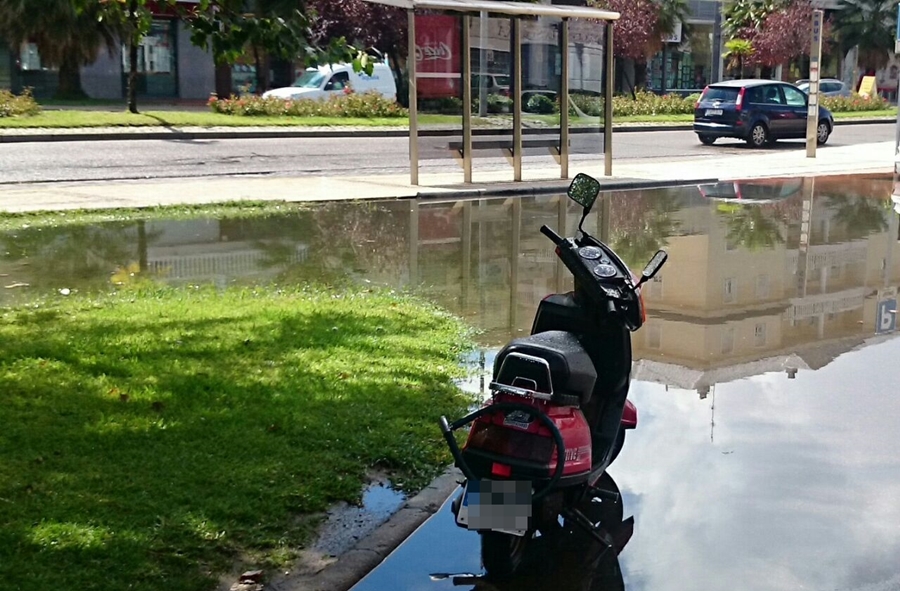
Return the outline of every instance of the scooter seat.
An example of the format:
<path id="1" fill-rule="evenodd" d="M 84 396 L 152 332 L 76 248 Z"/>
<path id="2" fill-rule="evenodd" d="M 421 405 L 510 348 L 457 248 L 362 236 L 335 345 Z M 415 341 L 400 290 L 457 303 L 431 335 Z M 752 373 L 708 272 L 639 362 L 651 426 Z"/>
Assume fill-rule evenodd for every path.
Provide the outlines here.
<path id="1" fill-rule="evenodd" d="M 547 360 L 550 370 L 552 389 L 552 402 L 568 406 L 578 406 L 589 402 L 597 377 L 596 371 L 589 356 L 577 338 L 571 332 L 557 331 L 547 331 L 510 341 L 495 358 L 493 374 L 495 382 L 515 386 L 517 379 L 528 375 L 529 369 L 522 366 L 522 373 L 517 372 L 517 357 L 510 358 L 510 363 L 503 363 L 511 353 L 518 353 Z"/>

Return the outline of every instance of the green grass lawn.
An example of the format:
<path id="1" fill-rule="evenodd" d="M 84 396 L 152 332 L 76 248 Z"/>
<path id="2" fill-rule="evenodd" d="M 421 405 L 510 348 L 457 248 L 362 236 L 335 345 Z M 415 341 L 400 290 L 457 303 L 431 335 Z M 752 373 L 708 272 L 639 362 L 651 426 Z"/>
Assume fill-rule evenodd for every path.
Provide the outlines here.
<path id="1" fill-rule="evenodd" d="M 102 127 L 241 127 L 256 126 L 279 127 L 339 127 L 344 126 L 367 127 L 403 127 L 409 124 L 407 118 L 350 118 L 328 117 L 240 117 L 200 111 L 149 111 L 136 115 L 123 111 L 119 112 L 95 110 L 60 110 L 48 111 L 29 117 L 0 118 L 0 128 L 79 128 Z M 614 117 L 614 123 L 689 123 L 694 119 L 692 114 L 672 115 L 639 115 Z M 434 125 L 461 125 L 461 116 L 429 114 L 419 114 L 419 124 L 423 126 Z M 835 118 L 896 117 L 896 108 L 878 111 L 835 113 Z M 526 115 L 524 119 L 547 125 L 558 125 L 559 115 Z M 569 125 L 597 125 L 601 119 L 590 117 L 582 118 L 572 117 Z M 482 119 L 474 117 L 475 126 L 493 125 L 490 118 Z M 511 116 L 505 116 L 504 120 L 511 121 Z"/>
<path id="2" fill-rule="evenodd" d="M 18 308 L 0 310 L 0 579 L 9 590 L 210 590 L 238 558 L 252 565 L 285 564 L 309 538 L 314 516 L 336 501 L 357 499 L 368 468 L 389 470 L 395 482 L 414 490 L 423 485 L 450 461 L 436 424 L 440 414 L 462 414 L 467 402 L 451 381 L 463 371 L 457 362 L 467 345 L 467 332 L 456 319 L 419 301 L 382 293 L 343 294 L 275 289 L 129 289 L 105 295 L 60 295 Z"/>

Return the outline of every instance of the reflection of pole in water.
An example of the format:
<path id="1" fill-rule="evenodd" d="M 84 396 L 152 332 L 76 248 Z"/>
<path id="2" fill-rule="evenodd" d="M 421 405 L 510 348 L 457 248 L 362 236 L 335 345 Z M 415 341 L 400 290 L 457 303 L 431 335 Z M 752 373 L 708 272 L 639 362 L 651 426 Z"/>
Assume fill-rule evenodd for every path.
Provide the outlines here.
<path id="1" fill-rule="evenodd" d="M 409 219 L 409 246 L 410 250 L 409 259 L 409 282 L 410 286 L 415 287 L 418 282 L 418 260 L 419 238 L 419 205 L 418 200 L 410 200 Z"/>
<path id="2" fill-rule="evenodd" d="M 710 437 L 711 443 L 714 443 L 714 434 L 715 418 L 714 420 L 715 412 L 715 399 L 716 385 L 712 384 L 711 388 L 712 392 L 711 399 L 711 416 L 710 427 L 711 425 L 710 433 Z"/>
<path id="3" fill-rule="evenodd" d="M 808 179 L 809 190 L 805 196 L 803 203 L 801 217 L 801 228 L 797 267 L 797 290 L 800 297 L 805 297 L 807 289 L 807 272 L 808 266 L 809 248 L 811 240 L 811 215 L 813 204 L 815 185 L 815 177 Z"/>
<path id="4" fill-rule="evenodd" d="M 510 297 L 509 326 L 512 331 L 515 331 L 517 324 L 517 305 L 518 283 L 518 266 L 520 248 L 522 209 L 521 199 L 515 197 L 512 201 L 511 214 L 512 236 L 510 248 Z"/>
<path id="5" fill-rule="evenodd" d="M 599 199 L 600 208 L 597 216 L 598 232 L 601 241 L 608 244 L 610 237 L 611 200 L 610 193 L 603 193 Z"/>
<path id="6" fill-rule="evenodd" d="M 463 203 L 462 228 L 462 240 L 461 244 L 462 250 L 462 266 L 461 289 L 462 309 L 467 315 L 469 311 L 469 301 L 471 274 L 472 234 L 472 201 L 466 201 Z"/>
<path id="7" fill-rule="evenodd" d="M 561 235 L 568 236 L 567 227 L 567 222 L 568 200 L 567 196 L 558 196 L 558 207 L 557 232 Z M 556 260 L 556 290 L 559 294 L 564 290 L 565 286 L 566 267 L 559 257 L 554 257 Z"/>

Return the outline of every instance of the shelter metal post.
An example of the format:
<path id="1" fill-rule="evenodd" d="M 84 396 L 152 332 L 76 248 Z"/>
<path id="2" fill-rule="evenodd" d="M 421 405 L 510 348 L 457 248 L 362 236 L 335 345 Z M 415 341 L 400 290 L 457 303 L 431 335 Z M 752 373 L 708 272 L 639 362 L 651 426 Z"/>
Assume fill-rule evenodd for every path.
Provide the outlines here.
<path id="1" fill-rule="evenodd" d="M 569 178 L 569 112 L 568 108 L 569 94 L 569 21 L 565 17 L 561 22 L 560 29 L 560 45 L 561 67 L 560 94 L 560 166 L 561 178 L 565 179 Z"/>
<path id="2" fill-rule="evenodd" d="M 521 21 L 518 17 L 512 19 L 513 82 L 512 86 L 514 94 L 513 99 L 513 153 L 514 181 L 522 181 L 522 154 L 523 150 L 522 117 L 522 72 Z"/>
<path id="3" fill-rule="evenodd" d="M 606 76 L 604 110 L 604 172 L 605 176 L 612 176 L 612 133 L 613 99 L 615 72 L 613 37 L 614 25 L 613 21 L 607 21 L 606 28 Z"/>
<path id="4" fill-rule="evenodd" d="M 407 10 L 408 16 L 408 54 L 411 58 L 407 60 L 409 102 L 409 145 L 410 167 L 410 184 L 415 186 L 419 184 L 418 174 L 419 170 L 417 108 L 416 59 L 416 43 L 415 10 Z"/>
<path id="5" fill-rule="evenodd" d="M 470 29 L 472 22 L 472 17 L 467 14 L 462 17 L 462 49 L 461 70 L 463 95 L 462 99 L 463 157 L 464 183 L 472 183 L 472 123 L 471 110 L 472 98 L 471 53 L 471 40 Z"/>

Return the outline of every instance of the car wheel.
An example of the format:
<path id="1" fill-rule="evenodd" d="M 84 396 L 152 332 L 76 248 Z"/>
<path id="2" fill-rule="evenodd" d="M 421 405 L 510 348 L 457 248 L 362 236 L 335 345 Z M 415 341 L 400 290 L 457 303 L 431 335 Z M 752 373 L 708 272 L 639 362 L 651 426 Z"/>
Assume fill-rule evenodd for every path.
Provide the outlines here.
<path id="1" fill-rule="evenodd" d="M 816 139 L 818 145 L 824 145 L 828 140 L 831 132 L 831 128 L 827 121 L 819 121 L 816 132 Z"/>
<path id="2" fill-rule="evenodd" d="M 713 136 L 705 135 L 699 135 L 699 140 L 702 144 L 707 145 L 711 145 L 715 142 L 717 138 Z"/>
<path id="3" fill-rule="evenodd" d="M 763 123 L 755 123 L 751 129 L 746 141 L 752 148 L 761 148 L 769 144 L 770 138 L 768 130 Z"/>

